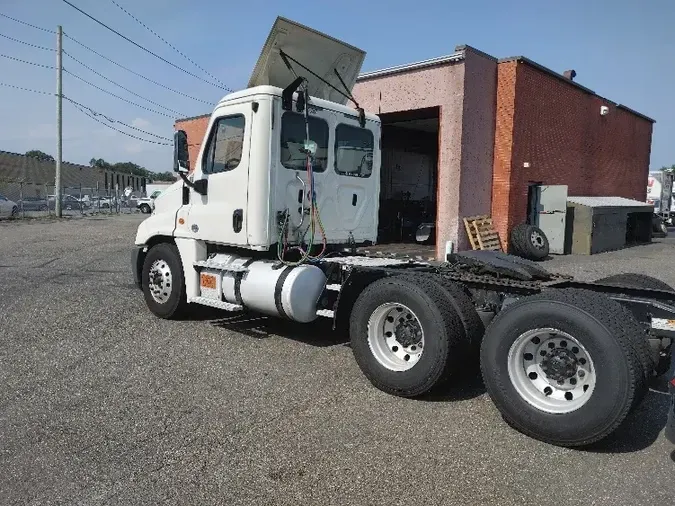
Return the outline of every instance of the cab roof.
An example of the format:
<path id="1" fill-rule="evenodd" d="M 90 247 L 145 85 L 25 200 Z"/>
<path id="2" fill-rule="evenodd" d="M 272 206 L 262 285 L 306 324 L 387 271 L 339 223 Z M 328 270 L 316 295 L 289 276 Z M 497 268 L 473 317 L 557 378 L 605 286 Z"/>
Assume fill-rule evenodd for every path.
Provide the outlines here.
<path id="1" fill-rule="evenodd" d="M 231 102 L 240 101 L 262 95 L 277 97 L 281 98 L 283 89 L 275 86 L 263 85 L 252 87 L 231 93 L 223 97 L 218 103 L 215 109 L 226 105 Z M 355 108 L 319 98 L 310 95 L 309 104 L 333 111 L 346 114 L 352 116 L 357 116 L 358 112 Z M 380 118 L 375 114 L 366 112 L 365 115 L 366 120 L 380 123 Z M 297 99 L 297 92 L 294 96 L 294 100 Z"/>

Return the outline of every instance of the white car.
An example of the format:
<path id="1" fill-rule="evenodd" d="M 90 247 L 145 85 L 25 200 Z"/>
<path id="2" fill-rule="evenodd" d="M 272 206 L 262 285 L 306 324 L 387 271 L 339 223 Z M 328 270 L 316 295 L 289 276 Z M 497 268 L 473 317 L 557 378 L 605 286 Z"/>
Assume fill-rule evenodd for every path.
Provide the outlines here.
<path id="1" fill-rule="evenodd" d="M 18 213 L 18 205 L 14 202 L 8 199 L 2 195 L 0 195 L 0 218 L 15 217 Z"/>

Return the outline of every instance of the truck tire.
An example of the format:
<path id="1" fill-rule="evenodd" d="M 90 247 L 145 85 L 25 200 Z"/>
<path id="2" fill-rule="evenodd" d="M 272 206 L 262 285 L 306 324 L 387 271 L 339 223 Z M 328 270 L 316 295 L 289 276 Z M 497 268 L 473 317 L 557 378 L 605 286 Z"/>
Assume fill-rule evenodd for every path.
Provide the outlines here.
<path id="1" fill-rule="evenodd" d="M 674 291 L 670 285 L 659 279 L 647 275 L 636 273 L 622 273 L 599 279 L 594 282 L 614 286 L 622 286 L 630 288 L 641 288 Z"/>
<path id="2" fill-rule="evenodd" d="M 646 376 L 632 342 L 644 331 L 626 308 L 602 294 L 576 289 L 551 289 L 539 294 L 522 298 L 501 312 L 487 328 L 481 348 L 481 368 L 487 391 L 506 421 L 514 428 L 531 437 L 558 446 L 584 446 L 605 438 L 621 424 L 635 405 L 635 398 L 646 386 Z"/>
<path id="3" fill-rule="evenodd" d="M 466 346 L 467 351 L 471 354 L 477 354 L 480 348 L 480 343 L 482 339 L 485 329 L 483 322 L 478 314 L 472 301 L 468 294 L 464 290 L 462 285 L 448 278 L 430 273 L 404 274 L 400 278 L 415 280 L 422 276 L 437 284 L 444 292 L 446 303 L 450 305 L 459 316 L 461 320 L 464 332 L 462 341 Z"/>
<path id="4" fill-rule="evenodd" d="M 644 274 L 634 273 L 623 273 L 601 278 L 595 282 L 598 283 L 621 287 L 654 289 L 674 292 L 673 288 L 665 282 L 659 279 Z M 636 343 L 643 365 L 647 371 L 656 371 L 656 376 L 660 376 L 669 370 L 670 365 L 669 360 L 655 360 L 648 342 L 649 333 L 640 342 Z M 646 389 L 642 396 L 646 394 Z M 675 295 L 672 299 L 675 300 Z"/>
<path id="5" fill-rule="evenodd" d="M 364 374 L 375 387 L 385 392 L 402 397 L 412 397 L 424 394 L 435 386 L 448 380 L 461 362 L 465 335 L 461 319 L 452 306 L 448 305 L 443 291 L 437 283 L 425 277 L 414 279 L 392 276 L 375 281 L 366 288 L 357 299 L 352 309 L 350 319 L 350 331 L 351 347 L 357 363 Z"/>
<path id="6" fill-rule="evenodd" d="M 149 205 L 147 204 L 143 204 L 139 206 L 141 213 L 145 214 L 149 214 L 151 211 L 151 209 Z"/>
<path id="7" fill-rule="evenodd" d="M 142 284 L 145 301 L 151 312 L 160 318 L 173 319 L 180 317 L 184 312 L 187 305 L 184 276 L 179 253 L 175 245 L 167 243 L 161 243 L 152 247 L 148 252 L 144 261 L 142 273 Z"/>
<path id="8" fill-rule="evenodd" d="M 537 261 L 546 258 L 549 254 L 549 242 L 544 232 L 536 226 L 524 223 L 515 226 L 511 233 L 510 241 L 511 251 L 516 255 L 528 259 Z"/>

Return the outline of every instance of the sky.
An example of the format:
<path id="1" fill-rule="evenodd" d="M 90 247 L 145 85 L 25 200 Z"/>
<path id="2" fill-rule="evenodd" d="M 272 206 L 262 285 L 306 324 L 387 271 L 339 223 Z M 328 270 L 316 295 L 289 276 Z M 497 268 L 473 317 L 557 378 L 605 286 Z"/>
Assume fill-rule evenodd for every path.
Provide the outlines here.
<path id="1" fill-rule="evenodd" d="M 564 1 L 520 0 L 474 0 L 470 2 L 446 0 L 405 0 L 275 1 L 249 0 L 237 2 L 218 0 L 114 0 L 226 86 L 235 90 L 245 87 L 276 15 L 285 16 L 367 51 L 363 72 L 450 54 L 457 45 L 467 44 L 499 58 L 522 55 L 558 72 L 573 68 L 577 71 L 576 81 L 606 98 L 625 105 L 655 119 L 650 169 L 675 164 L 675 35 L 675 3 L 671 0 L 568 0 Z M 164 89 L 118 67 L 64 37 L 64 69 L 137 105 L 132 105 L 92 87 L 66 72 L 63 82 L 63 95 L 109 118 L 170 139 L 173 134 L 173 118 L 207 114 L 226 91 L 191 76 L 150 55 L 80 14 L 61 0 L 0 0 L 0 13 L 53 31 L 60 24 L 66 34 L 105 56 L 165 86 L 208 103 L 197 101 Z M 130 161 L 156 171 L 172 170 L 172 148 L 131 139 L 95 121 L 64 100 L 63 107 L 63 160 L 87 165 L 91 158 L 102 158 L 109 162 Z M 56 97 L 32 93 L 0 85 L 0 150 L 22 153 L 35 148 L 56 155 Z M 157 54 L 197 76 L 215 81 L 131 18 L 109 0 L 70 0 L 73 4 Z M 51 93 L 56 90 L 56 71 L 0 57 L 0 83 Z M 0 17 L 0 34 L 39 46 L 55 48 L 57 36 Z M 0 37 L 0 54 L 48 66 L 55 65 L 55 53 Z M 73 61 L 70 56 L 141 97 L 135 96 Z M 166 142 L 136 131 L 139 137 Z M 112 123 L 125 131 L 134 132 L 117 123 Z M 163 116 L 138 105 L 169 115 Z"/>

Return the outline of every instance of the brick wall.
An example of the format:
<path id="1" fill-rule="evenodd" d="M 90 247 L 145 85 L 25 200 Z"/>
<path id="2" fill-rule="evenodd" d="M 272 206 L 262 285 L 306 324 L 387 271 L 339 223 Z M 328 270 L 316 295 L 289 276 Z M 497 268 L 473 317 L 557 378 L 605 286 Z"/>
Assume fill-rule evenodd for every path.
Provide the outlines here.
<path id="1" fill-rule="evenodd" d="M 567 184 L 569 195 L 586 196 L 620 196 L 644 201 L 650 160 L 652 122 L 557 77 L 525 61 L 509 61 L 498 64 L 497 106 L 494 155 L 492 217 L 505 247 L 511 228 L 526 219 L 528 181 L 541 181 L 545 184 Z M 609 114 L 601 117 L 599 108 L 603 105 L 609 106 Z M 530 164 L 529 168 L 522 167 L 526 161 Z"/>
<path id="2" fill-rule="evenodd" d="M 204 136 L 207 130 L 210 117 L 210 115 L 205 115 L 176 121 L 175 126 L 175 130 L 183 130 L 187 133 L 189 155 L 190 169 L 192 171 L 198 156 Z"/>

